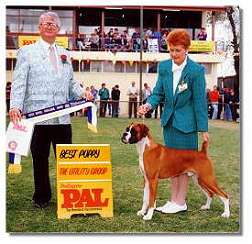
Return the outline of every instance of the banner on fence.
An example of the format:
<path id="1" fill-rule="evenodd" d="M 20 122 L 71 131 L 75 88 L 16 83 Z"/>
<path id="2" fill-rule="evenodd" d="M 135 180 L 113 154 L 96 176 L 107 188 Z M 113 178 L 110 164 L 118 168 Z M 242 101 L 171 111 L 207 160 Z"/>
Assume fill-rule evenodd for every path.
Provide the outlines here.
<path id="1" fill-rule="evenodd" d="M 18 46 L 19 48 L 25 46 L 25 45 L 29 45 L 35 43 L 38 39 L 39 41 L 40 36 L 25 35 L 22 35 L 18 36 Z M 56 37 L 56 44 L 63 47 L 64 48 L 68 48 L 68 37 L 63 36 L 60 36 Z"/>
<path id="2" fill-rule="evenodd" d="M 191 41 L 191 46 L 189 48 L 189 52 L 214 52 L 215 50 L 215 42 L 213 41 L 198 41 L 195 40 Z"/>

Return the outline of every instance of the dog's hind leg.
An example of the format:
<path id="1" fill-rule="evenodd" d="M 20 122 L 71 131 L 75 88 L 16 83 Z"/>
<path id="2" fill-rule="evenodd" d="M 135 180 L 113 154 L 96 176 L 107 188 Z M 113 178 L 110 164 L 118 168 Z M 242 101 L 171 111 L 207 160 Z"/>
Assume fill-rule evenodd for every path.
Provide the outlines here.
<path id="1" fill-rule="evenodd" d="M 227 218 L 229 218 L 230 214 L 230 213 L 229 198 L 225 198 L 221 196 L 219 196 L 224 205 L 224 211 L 221 216 Z"/>
<path id="2" fill-rule="evenodd" d="M 143 199 L 143 204 L 141 210 L 140 209 L 137 213 L 138 216 L 144 216 L 146 214 L 149 204 L 149 182 L 146 176 L 144 174 L 144 184 Z"/>
<path id="3" fill-rule="evenodd" d="M 223 203 L 224 207 L 224 211 L 221 215 L 222 217 L 229 218 L 230 214 L 229 199 L 227 194 L 217 186 L 216 181 L 214 186 L 211 185 L 211 189 L 213 192 L 214 193 L 220 198 Z"/>
<path id="4" fill-rule="evenodd" d="M 207 198 L 206 203 L 203 205 L 202 205 L 200 209 L 202 210 L 206 210 L 210 209 L 211 204 L 213 195 L 213 193 L 209 191 L 205 190 L 205 188 L 202 182 L 201 181 L 199 182 L 198 178 L 195 174 L 192 178 L 193 178 L 193 180 L 195 183 L 202 191 L 206 196 Z"/>
<path id="5" fill-rule="evenodd" d="M 224 207 L 224 211 L 221 216 L 227 218 L 231 217 L 230 216 L 230 211 L 229 200 L 228 196 L 223 190 L 219 188 L 216 182 L 215 177 L 213 180 L 213 184 L 211 184 L 211 188 L 213 192 L 217 195 L 218 195 L 218 196 L 223 203 Z"/>
<path id="6" fill-rule="evenodd" d="M 206 195 L 207 199 L 205 204 L 201 206 L 200 210 L 201 209 L 202 210 L 206 210 L 210 209 L 211 204 L 212 200 L 212 196 L 211 198 L 208 193 L 202 189 L 203 193 Z"/>
<path id="7" fill-rule="evenodd" d="M 156 208 L 155 204 L 156 206 L 156 195 L 158 182 L 158 178 L 157 175 L 154 179 L 150 179 L 149 184 L 150 193 L 149 194 L 149 206 L 147 214 L 142 218 L 145 220 L 151 220 L 155 209 Z"/>
<path id="8" fill-rule="evenodd" d="M 208 176 L 210 177 L 206 177 L 202 182 L 203 188 L 207 190 L 210 194 L 214 194 L 218 195 L 222 202 L 223 202 L 224 206 L 224 211 L 221 216 L 227 218 L 229 218 L 230 214 L 229 201 L 228 195 L 221 189 L 219 188 L 217 184 L 214 176 Z M 200 185 L 200 180 L 199 183 Z"/>

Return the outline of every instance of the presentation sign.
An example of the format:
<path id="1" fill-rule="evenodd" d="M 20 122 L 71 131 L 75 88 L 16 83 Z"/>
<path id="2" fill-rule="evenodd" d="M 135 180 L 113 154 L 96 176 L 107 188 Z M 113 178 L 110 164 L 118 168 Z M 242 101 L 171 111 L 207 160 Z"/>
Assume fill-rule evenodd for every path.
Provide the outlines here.
<path id="1" fill-rule="evenodd" d="M 112 183 L 112 170 L 111 161 L 110 144 L 60 144 L 56 146 L 57 162 L 57 213 L 59 219 L 66 219 L 75 214 L 93 214 L 97 213 L 104 217 L 113 217 L 113 206 Z"/>

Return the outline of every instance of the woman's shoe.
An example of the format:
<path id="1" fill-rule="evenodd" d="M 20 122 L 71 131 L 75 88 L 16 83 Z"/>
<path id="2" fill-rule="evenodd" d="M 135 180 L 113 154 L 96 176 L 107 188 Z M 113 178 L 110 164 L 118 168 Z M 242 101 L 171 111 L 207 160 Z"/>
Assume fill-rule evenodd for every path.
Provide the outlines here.
<path id="1" fill-rule="evenodd" d="M 160 212 L 164 212 L 162 211 L 165 210 L 173 203 L 171 201 L 167 201 L 164 205 L 156 208 L 155 210 Z"/>
<path id="2" fill-rule="evenodd" d="M 164 213 L 175 213 L 187 211 L 187 207 L 186 203 L 183 205 L 179 205 L 174 202 L 172 202 L 167 208 L 163 208 L 161 212 Z"/>

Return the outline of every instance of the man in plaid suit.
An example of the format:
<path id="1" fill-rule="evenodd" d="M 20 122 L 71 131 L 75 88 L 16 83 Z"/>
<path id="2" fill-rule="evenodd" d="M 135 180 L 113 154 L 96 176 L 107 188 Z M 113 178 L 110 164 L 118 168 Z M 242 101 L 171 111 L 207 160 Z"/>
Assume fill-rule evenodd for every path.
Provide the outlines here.
<path id="1" fill-rule="evenodd" d="M 67 52 L 65 49 L 55 44 L 55 40 L 60 28 L 60 21 L 58 15 L 53 12 L 46 12 L 41 15 L 39 19 L 39 24 L 40 40 L 33 44 L 21 48 L 18 52 L 16 65 L 12 84 L 11 95 L 10 109 L 9 113 L 10 119 L 13 123 L 17 123 L 21 118 L 22 114 L 42 109 L 48 107 L 67 102 L 70 100 L 80 98 L 84 96 L 84 92 L 79 82 L 73 80 L 73 72 L 71 62 Z M 56 144 L 63 143 L 67 144 L 72 142 L 72 134 L 69 114 L 42 122 L 35 125 L 31 145 L 31 150 L 33 162 L 34 178 L 35 190 L 33 196 L 34 207 L 42 208 L 47 207 L 51 198 L 51 190 L 49 176 L 49 160 L 50 148 L 51 142 L 55 153 Z"/>

